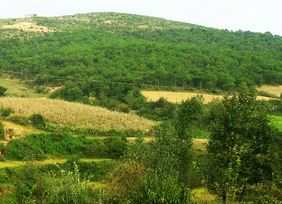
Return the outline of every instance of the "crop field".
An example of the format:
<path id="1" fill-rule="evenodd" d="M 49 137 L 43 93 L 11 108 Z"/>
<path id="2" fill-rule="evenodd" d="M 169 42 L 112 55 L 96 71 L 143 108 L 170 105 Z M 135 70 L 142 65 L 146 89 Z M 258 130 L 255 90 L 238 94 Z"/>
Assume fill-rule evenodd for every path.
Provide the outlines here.
<path id="1" fill-rule="evenodd" d="M 282 92 L 282 86 L 262 86 L 256 89 L 259 91 L 262 91 L 277 97 L 281 97 L 280 96 Z"/>
<path id="2" fill-rule="evenodd" d="M 82 104 L 69 102 L 60 100 L 56 100 L 45 98 L 19 98 L 5 97 L 0 99 L 0 108 L 6 108 L 10 107 L 14 110 L 16 114 L 24 115 L 41 114 L 45 118 L 51 122 L 54 123 L 66 125 L 80 126 L 84 126 L 91 127 L 108 130 L 113 128 L 121 130 L 122 129 L 149 130 L 153 126 L 157 124 L 152 121 L 142 118 L 132 114 L 128 114 L 111 111 L 104 108 L 99 107 L 95 107 Z"/>
<path id="3" fill-rule="evenodd" d="M 204 103 L 209 103 L 215 99 L 222 99 L 223 97 L 223 95 L 218 95 L 201 93 L 183 92 L 179 92 L 161 91 L 141 91 L 142 94 L 146 97 L 148 101 L 156 101 L 160 98 L 162 97 L 166 99 L 170 102 L 175 103 L 181 103 L 181 102 L 193 97 L 195 97 L 198 95 L 202 95 L 204 99 Z M 273 98 L 261 96 L 256 97 L 260 100 L 272 100 Z"/>

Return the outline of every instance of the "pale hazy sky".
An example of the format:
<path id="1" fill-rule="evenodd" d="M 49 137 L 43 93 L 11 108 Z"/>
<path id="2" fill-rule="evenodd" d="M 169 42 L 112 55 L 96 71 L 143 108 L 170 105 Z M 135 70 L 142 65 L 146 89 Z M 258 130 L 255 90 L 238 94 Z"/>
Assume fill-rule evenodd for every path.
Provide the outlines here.
<path id="1" fill-rule="evenodd" d="M 51 16 L 72 15 L 77 13 L 98 12 L 115 12 L 137 14 L 164 18 L 169 20 L 173 20 L 222 29 L 226 29 L 236 31 L 240 29 L 244 31 L 262 32 L 263 33 L 268 31 L 274 34 L 282 36 L 282 0 L 98 0 L 13 0 L 1 0 L 0 7 L 0 18 L 21 18 L 28 14 L 36 14 L 40 16 Z"/>

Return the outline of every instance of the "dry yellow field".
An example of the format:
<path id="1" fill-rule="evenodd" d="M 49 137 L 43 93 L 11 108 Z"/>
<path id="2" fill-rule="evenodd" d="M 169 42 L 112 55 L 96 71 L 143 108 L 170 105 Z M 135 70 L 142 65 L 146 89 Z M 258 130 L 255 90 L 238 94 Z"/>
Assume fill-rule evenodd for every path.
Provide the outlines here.
<path id="1" fill-rule="evenodd" d="M 212 100 L 217 99 L 222 99 L 223 97 L 223 95 L 218 95 L 199 93 L 183 92 L 179 92 L 161 91 L 141 91 L 142 94 L 146 97 L 148 101 L 156 101 L 160 98 L 162 97 L 166 99 L 170 102 L 175 103 L 181 103 L 181 102 L 198 95 L 202 95 L 204 99 L 204 103 L 210 103 Z M 257 98 L 260 100 L 271 100 L 274 98 L 259 96 Z"/>
<path id="2" fill-rule="evenodd" d="M 38 26 L 36 23 L 32 22 L 19 22 L 21 23 L 17 23 L 13 25 L 5 25 L 1 28 L 4 29 L 17 29 L 25 31 L 34 32 L 54 32 L 48 28 L 44 26 Z"/>
<path id="3" fill-rule="evenodd" d="M 280 96 L 282 92 L 282 86 L 262 86 L 257 88 L 258 91 L 262 91 L 268 93 L 277 97 L 281 97 Z"/>
<path id="4" fill-rule="evenodd" d="M 107 130 L 112 128 L 119 129 L 149 130 L 153 126 L 157 124 L 152 121 L 139 117 L 136 115 L 121 113 L 107 110 L 107 109 L 99 107 L 95 107 L 82 104 L 69 102 L 60 100 L 54 100 L 46 98 L 15 98 L 5 97 L 0 99 L 0 108 L 7 107 L 11 108 L 18 114 L 24 115 L 41 114 L 45 118 L 55 123 L 60 124 L 79 126 L 85 126 L 98 128 Z"/>

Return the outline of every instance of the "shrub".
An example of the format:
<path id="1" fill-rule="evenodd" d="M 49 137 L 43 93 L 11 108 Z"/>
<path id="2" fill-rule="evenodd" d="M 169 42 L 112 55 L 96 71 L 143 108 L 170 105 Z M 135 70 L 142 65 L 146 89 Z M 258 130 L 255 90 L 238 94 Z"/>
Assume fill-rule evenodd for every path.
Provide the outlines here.
<path id="1" fill-rule="evenodd" d="M 11 109 L 13 108 L 7 107 L 9 108 L 2 108 L 1 111 L 1 115 L 5 117 L 7 117 L 11 115 L 11 114 L 15 112 Z"/>
<path id="2" fill-rule="evenodd" d="M 117 137 L 109 137 L 105 139 L 105 144 L 108 148 L 108 154 L 110 158 L 118 159 L 119 158 L 124 155 L 124 154 L 127 149 L 127 144 L 126 140 L 123 140 Z"/>
<path id="3" fill-rule="evenodd" d="M 34 127 L 36 127 L 36 128 L 44 130 L 46 126 L 42 115 L 40 114 L 32 114 L 34 115 L 30 116 L 30 120 Z"/>
<path id="4" fill-rule="evenodd" d="M 4 139 L 5 134 L 3 126 L 1 122 L 0 123 L 0 139 Z"/>
<path id="5" fill-rule="evenodd" d="M 42 160 L 46 158 L 44 155 L 43 151 L 38 146 L 34 145 L 30 145 L 28 142 L 17 139 L 10 141 L 5 147 L 5 158 L 11 160 L 25 161 L 32 160 Z"/>
<path id="6" fill-rule="evenodd" d="M 0 96 L 5 96 L 5 93 L 7 90 L 8 89 L 2 86 L 0 86 Z"/>
<path id="7" fill-rule="evenodd" d="M 84 204 L 88 203 L 92 200 L 90 192 L 90 190 L 87 186 L 87 181 L 80 179 L 79 169 L 75 162 L 74 164 L 66 169 L 62 168 L 58 165 L 57 166 L 58 174 L 55 175 L 53 171 L 49 172 L 44 172 L 43 166 L 31 163 L 27 163 L 27 164 L 21 167 L 19 173 L 13 178 L 15 179 L 14 184 L 13 191 L 10 192 L 10 200 L 5 197 L 2 203 L 55 203 L 65 204 L 80 203 Z"/>

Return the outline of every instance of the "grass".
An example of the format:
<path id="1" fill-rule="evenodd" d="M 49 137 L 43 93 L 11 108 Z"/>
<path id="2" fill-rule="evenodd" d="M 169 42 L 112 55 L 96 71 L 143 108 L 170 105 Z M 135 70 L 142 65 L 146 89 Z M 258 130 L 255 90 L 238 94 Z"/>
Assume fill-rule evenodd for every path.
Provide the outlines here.
<path id="1" fill-rule="evenodd" d="M 33 97 L 42 96 L 39 94 L 35 93 L 34 89 L 23 83 L 21 83 L 17 80 L 14 80 L 0 79 L 0 85 L 7 88 L 6 96 L 23 97 Z M 26 90 L 26 92 L 23 91 Z"/>
<path id="2" fill-rule="evenodd" d="M 272 122 L 273 122 L 279 131 L 282 131 L 282 116 L 277 116 L 271 115 L 270 117 Z"/>
<path id="3" fill-rule="evenodd" d="M 216 198 L 215 196 L 210 194 L 206 188 L 202 187 L 201 188 L 193 189 L 192 192 L 193 196 L 194 194 L 193 201 L 196 203 L 214 203 L 216 202 Z"/>
<path id="4" fill-rule="evenodd" d="M 0 99 L 0 108 L 6 108 L 10 107 L 14 110 L 16 114 L 23 115 L 41 114 L 43 117 L 53 123 L 65 125 L 80 126 L 91 127 L 100 129 L 104 130 L 115 129 L 120 130 L 129 129 L 146 131 L 156 124 L 155 122 L 142 118 L 136 115 L 116 112 L 107 110 L 107 109 L 99 107 L 95 107 L 87 105 L 76 103 L 59 100 L 55 100 L 46 98 L 17 98 L 5 97 Z"/>

